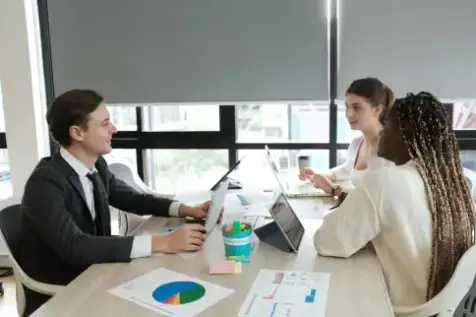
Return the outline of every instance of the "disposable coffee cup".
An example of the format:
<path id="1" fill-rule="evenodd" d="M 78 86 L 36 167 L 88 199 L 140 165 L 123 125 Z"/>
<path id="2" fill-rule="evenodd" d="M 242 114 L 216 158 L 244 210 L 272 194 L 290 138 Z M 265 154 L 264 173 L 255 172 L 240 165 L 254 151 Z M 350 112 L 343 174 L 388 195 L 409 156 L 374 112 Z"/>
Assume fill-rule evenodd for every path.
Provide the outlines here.
<path id="1" fill-rule="evenodd" d="M 298 166 L 300 170 L 304 169 L 309 168 L 311 167 L 310 160 L 310 156 L 304 155 L 302 155 L 298 157 Z"/>

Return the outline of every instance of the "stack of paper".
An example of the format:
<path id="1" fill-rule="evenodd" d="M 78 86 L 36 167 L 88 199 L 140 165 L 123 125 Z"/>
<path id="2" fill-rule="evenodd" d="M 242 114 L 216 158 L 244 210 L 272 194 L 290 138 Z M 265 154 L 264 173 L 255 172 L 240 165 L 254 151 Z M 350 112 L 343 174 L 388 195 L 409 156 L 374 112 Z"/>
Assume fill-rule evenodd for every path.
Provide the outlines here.
<path id="1" fill-rule="evenodd" d="M 214 263 L 210 264 L 209 269 L 209 274 L 213 275 L 214 274 L 237 274 L 242 272 L 242 264 L 241 262 L 229 261 L 221 261 Z"/>

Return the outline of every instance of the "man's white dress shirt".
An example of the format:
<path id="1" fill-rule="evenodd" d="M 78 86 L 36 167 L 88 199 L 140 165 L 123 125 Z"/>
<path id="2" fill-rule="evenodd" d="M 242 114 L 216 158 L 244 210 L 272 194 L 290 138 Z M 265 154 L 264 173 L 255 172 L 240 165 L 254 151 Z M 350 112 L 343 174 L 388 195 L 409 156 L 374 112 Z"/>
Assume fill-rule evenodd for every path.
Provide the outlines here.
<path id="1" fill-rule="evenodd" d="M 88 179 L 87 174 L 96 172 L 96 168 L 90 169 L 72 155 L 65 149 L 61 147 L 60 153 L 63 158 L 73 169 L 77 174 L 81 182 L 86 200 L 88 206 L 93 220 L 96 218 L 94 200 L 94 190 L 92 182 Z M 135 236 L 134 238 L 130 257 L 135 258 L 146 257 L 151 255 L 152 236 L 149 235 L 145 236 Z M 172 202 L 169 208 L 169 216 L 178 216 L 178 212 L 180 204 L 179 202 Z"/>

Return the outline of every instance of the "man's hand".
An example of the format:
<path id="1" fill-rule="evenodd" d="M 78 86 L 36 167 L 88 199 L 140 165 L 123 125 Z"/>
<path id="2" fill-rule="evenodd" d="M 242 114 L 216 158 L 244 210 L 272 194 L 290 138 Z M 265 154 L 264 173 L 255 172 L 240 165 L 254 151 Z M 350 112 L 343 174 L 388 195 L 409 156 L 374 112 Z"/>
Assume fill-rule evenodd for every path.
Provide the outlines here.
<path id="1" fill-rule="evenodd" d="M 202 219 L 207 217 L 211 201 L 208 201 L 200 205 L 194 207 L 190 207 L 183 204 L 180 205 L 179 210 L 179 216 L 182 217 L 191 217 L 197 219 Z M 219 223 L 221 222 L 224 210 L 222 208 L 218 222 Z"/>
<path id="2" fill-rule="evenodd" d="M 176 253 L 186 251 L 196 251 L 202 248 L 204 242 L 206 229 L 203 225 L 199 224 L 184 224 L 173 232 L 169 234 L 161 236 L 154 236 L 152 239 L 152 253 Z"/>

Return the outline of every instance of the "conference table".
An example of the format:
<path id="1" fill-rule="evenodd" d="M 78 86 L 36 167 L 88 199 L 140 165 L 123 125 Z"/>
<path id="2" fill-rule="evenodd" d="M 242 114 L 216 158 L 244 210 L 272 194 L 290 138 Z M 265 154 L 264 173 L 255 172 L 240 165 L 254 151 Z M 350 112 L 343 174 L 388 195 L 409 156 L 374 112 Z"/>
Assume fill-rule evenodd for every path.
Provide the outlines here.
<path id="1" fill-rule="evenodd" d="M 74 280 L 60 293 L 56 295 L 31 316 L 36 317 L 52 317 L 61 316 L 80 317 L 99 316 L 103 317 L 138 316 L 149 317 L 162 315 L 154 311 L 110 294 L 108 290 L 158 268 L 164 268 L 234 290 L 231 295 L 221 300 L 198 315 L 203 317 L 236 316 L 250 289 L 260 269 L 313 271 L 330 273 L 330 281 L 326 305 L 325 317 L 340 317 L 344 316 L 363 317 L 379 317 L 394 316 L 382 272 L 377 258 L 371 250 L 363 249 L 347 259 L 318 256 L 313 245 L 313 236 L 315 231 L 322 223 L 322 214 L 336 203 L 328 198 L 291 199 L 291 204 L 298 215 L 303 212 L 308 215 L 310 210 L 321 214 L 313 219 L 301 219 L 306 230 L 298 254 L 288 253 L 258 240 L 254 246 L 249 264 L 243 264 L 242 273 L 231 275 L 208 275 L 208 264 L 224 259 L 224 245 L 221 231 L 218 227 L 210 234 L 202 250 L 194 254 L 157 255 L 146 258 L 135 259 L 128 263 L 97 264 L 92 266 Z M 144 234 L 158 234 L 169 219 L 151 217 L 140 226 L 139 231 Z M 259 221 L 264 223 L 268 221 L 262 216 Z M 172 221 L 183 221 L 178 218 Z"/>

